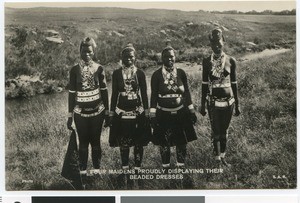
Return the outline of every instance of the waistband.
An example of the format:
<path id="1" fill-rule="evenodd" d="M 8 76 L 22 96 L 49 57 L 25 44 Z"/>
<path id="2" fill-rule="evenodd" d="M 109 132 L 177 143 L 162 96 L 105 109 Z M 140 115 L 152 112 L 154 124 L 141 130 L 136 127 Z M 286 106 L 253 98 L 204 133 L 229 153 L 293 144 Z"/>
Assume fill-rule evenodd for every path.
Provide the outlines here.
<path id="1" fill-rule="evenodd" d="M 216 107 L 227 107 L 232 105 L 235 101 L 234 97 L 230 97 L 232 98 L 211 98 L 213 99 L 209 101 L 213 102 L 213 105 Z"/>
<path id="2" fill-rule="evenodd" d="M 97 89 L 89 91 L 78 91 L 76 92 L 77 96 L 82 97 L 88 96 L 92 96 L 98 94 L 99 94 L 99 90 L 97 87 Z"/>
<path id="3" fill-rule="evenodd" d="M 117 107 L 116 107 L 115 111 L 117 115 L 120 115 L 121 113 L 122 117 L 120 118 L 125 119 L 136 119 L 137 115 L 139 115 L 143 113 L 144 112 L 144 108 L 141 106 L 140 106 L 135 109 L 137 110 L 127 111 L 126 111 Z"/>
<path id="4" fill-rule="evenodd" d="M 231 83 L 226 83 L 222 84 L 223 83 L 219 84 L 212 84 L 212 88 L 222 88 L 231 87 Z"/>
<path id="5" fill-rule="evenodd" d="M 169 94 L 161 95 L 163 94 L 158 94 L 158 97 L 161 98 L 180 98 L 183 96 L 180 94 Z"/>
<path id="6" fill-rule="evenodd" d="M 99 99 L 100 99 L 100 95 L 98 94 L 99 95 L 84 97 L 77 97 L 76 100 L 78 102 L 88 102 L 95 101 Z"/>
<path id="7" fill-rule="evenodd" d="M 158 105 L 157 104 L 157 108 L 161 110 L 166 112 L 170 112 L 172 115 L 172 113 L 176 114 L 177 112 L 178 111 L 184 107 L 185 106 L 181 105 L 175 108 L 168 108 L 162 107 Z"/>
<path id="8" fill-rule="evenodd" d="M 74 109 L 74 113 L 78 114 L 83 117 L 91 117 L 96 116 L 102 113 L 102 112 L 105 108 L 103 104 L 98 105 L 96 108 L 84 108 L 84 111 L 91 111 L 91 112 L 95 110 L 98 110 L 92 113 L 82 113 L 82 111 L 83 109 L 77 106 Z"/>
<path id="9" fill-rule="evenodd" d="M 100 99 L 100 95 L 99 88 L 96 89 L 91 91 L 77 91 L 76 96 L 77 94 L 76 100 L 77 102 L 81 102 L 82 103 L 95 101 Z"/>

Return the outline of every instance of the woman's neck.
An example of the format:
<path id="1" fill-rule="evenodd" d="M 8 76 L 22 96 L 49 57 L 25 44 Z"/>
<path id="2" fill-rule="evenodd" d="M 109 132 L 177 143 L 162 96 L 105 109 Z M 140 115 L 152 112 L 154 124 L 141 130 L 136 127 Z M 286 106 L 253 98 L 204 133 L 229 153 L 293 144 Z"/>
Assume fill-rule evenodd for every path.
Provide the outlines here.
<path id="1" fill-rule="evenodd" d="M 172 67 L 170 67 L 164 66 L 166 71 L 168 72 L 172 72 L 174 69 L 173 65 Z"/>
<path id="2" fill-rule="evenodd" d="M 224 53 L 223 51 L 219 53 L 217 53 L 213 52 L 213 57 L 216 59 L 220 58 Z"/>

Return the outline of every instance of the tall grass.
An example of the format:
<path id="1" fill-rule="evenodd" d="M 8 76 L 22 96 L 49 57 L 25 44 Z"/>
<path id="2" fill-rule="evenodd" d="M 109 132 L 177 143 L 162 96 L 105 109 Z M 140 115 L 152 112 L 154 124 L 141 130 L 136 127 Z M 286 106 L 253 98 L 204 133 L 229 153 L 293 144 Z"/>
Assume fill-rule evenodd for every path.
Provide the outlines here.
<path id="1" fill-rule="evenodd" d="M 214 22 L 229 29 L 224 34 L 228 43 L 227 52 L 233 55 L 244 54 L 247 48 L 257 51 L 276 45 L 291 47 L 295 42 L 295 17 L 287 17 L 282 23 L 282 17 L 274 16 L 256 16 L 255 21 L 242 19 L 251 19 L 251 16 L 229 15 L 219 15 L 202 12 L 191 12 L 160 10 L 143 10 L 112 8 L 43 8 L 21 9 L 15 10 L 6 8 L 5 33 L 11 35 L 5 38 L 5 72 L 6 78 L 13 78 L 22 74 L 27 75 L 41 73 L 43 78 L 60 80 L 65 87 L 69 68 L 74 65 L 79 55 L 79 44 L 83 37 L 87 35 L 95 38 L 98 45 L 96 52 L 97 57 L 101 64 L 107 64 L 119 61 L 122 48 L 129 42 L 133 43 L 137 51 L 137 58 L 150 60 L 154 60 L 156 54 L 161 52 L 167 39 L 171 40 L 173 47 L 178 50 L 177 61 L 200 62 L 205 53 L 209 32 L 215 27 Z M 46 41 L 44 31 L 48 29 L 56 29 L 65 43 L 59 45 Z M 247 41 L 254 41 L 258 45 L 254 47 L 247 47 Z M 119 37 L 116 32 L 124 35 Z M 40 22 L 52 22 L 46 24 Z M 190 21 L 193 25 L 187 25 Z"/>
<path id="2" fill-rule="evenodd" d="M 121 181 L 119 175 L 105 174 L 95 177 L 88 177 L 86 189 L 100 190 L 127 189 L 230 189 L 238 188 L 243 189 L 255 189 L 296 188 L 296 182 L 296 58 L 295 50 L 276 57 L 260 59 L 238 64 L 238 75 L 240 99 L 242 114 L 238 117 L 233 117 L 229 132 L 229 137 L 227 157 L 232 166 L 231 168 L 224 168 L 224 172 L 219 174 L 206 173 L 184 175 L 184 180 L 146 180 L 136 181 L 132 187 L 120 185 Z M 69 132 L 66 127 L 67 103 L 67 95 L 62 93 L 21 101 L 11 101 L 5 105 L 6 111 L 5 123 L 6 131 L 5 139 L 6 175 L 6 190 L 68 190 L 73 188 L 69 182 L 60 176 L 61 168 L 69 137 Z M 210 126 L 207 117 L 203 117 L 197 113 L 198 121 L 195 127 L 198 135 L 198 140 L 188 144 L 188 153 L 186 163 L 187 168 L 206 169 L 214 168 L 212 148 L 210 141 Z M 119 169 L 121 166 L 118 148 L 110 148 L 108 142 L 108 129 L 103 129 L 101 141 L 103 155 L 101 169 Z M 161 168 L 161 161 L 158 148 L 150 143 L 145 149 L 143 168 Z M 200 74 L 188 76 L 195 107 L 200 105 L 201 80 Z M 153 71 L 148 69 L 146 72 L 149 79 Z M 174 156 L 174 148 L 171 152 Z M 33 180 L 27 183 L 26 180 Z"/>

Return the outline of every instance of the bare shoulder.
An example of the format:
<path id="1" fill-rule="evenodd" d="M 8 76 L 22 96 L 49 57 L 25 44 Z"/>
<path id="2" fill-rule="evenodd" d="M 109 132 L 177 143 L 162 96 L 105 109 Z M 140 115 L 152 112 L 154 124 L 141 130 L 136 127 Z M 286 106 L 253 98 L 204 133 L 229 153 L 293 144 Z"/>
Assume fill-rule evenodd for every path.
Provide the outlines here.
<path id="1" fill-rule="evenodd" d="M 96 62 L 94 62 L 94 66 L 97 67 L 98 71 L 104 71 L 105 70 L 104 66 Z"/>
<path id="2" fill-rule="evenodd" d="M 229 55 L 227 55 L 227 57 L 230 63 L 232 64 L 236 64 L 236 59 L 233 57 Z"/>
<path id="3" fill-rule="evenodd" d="M 205 63 L 206 65 L 209 61 L 210 63 L 211 57 L 211 56 L 207 56 L 203 58 L 203 65 Z"/>

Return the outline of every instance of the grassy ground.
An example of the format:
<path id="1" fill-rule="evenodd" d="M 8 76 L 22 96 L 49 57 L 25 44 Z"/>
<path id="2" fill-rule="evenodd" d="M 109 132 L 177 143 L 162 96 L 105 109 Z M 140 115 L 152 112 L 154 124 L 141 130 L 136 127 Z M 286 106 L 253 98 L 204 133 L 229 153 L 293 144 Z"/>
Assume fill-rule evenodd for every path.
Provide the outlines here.
<path id="1" fill-rule="evenodd" d="M 165 39 L 171 39 L 173 45 L 177 50 L 177 59 L 181 68 L 186 63 L 192 63 L 187 72 L 195 106 L 199 106 L 201 76 L 192 69 L 199 69 L 202 57 L 209 52 L 207 35 L 217 22 L 229 30 L 224 32 L 226 39 L 226 53 L 238 57 L 248 52 L 262 51 L 266 48 L 293 48 L 296 39 L 295 24 L 295 16 L 265 16 L 213 14 L 202 12 L 191 12 L 156 10 L 139 10 L 111 8 L 39 8 L 15 10 L 6 8 L 5 13 L 5 79 L 15 78 L 19 75 L 41 75 L 41 79 L 53 81 L 63 88 L 67 85 L 69 68 L 76 63 L 79 53 L 79 42 L 86 35 L 94 37 L 98 45 L 97 56 L 101 63 L 105 65 L 108 81 L 122 48 L 127 42 L 133 42 L 138 54 L 139 66 L 145 68 L 148 81 L 158 62 L 158 54 L 163 49 Z M 121 186 L 119 175 L 104 175 L 96 177 L 89 177 L 87 189 L 99 190 L 122 189 L 191 189 L 276 188 L 296 188 L 296 180 L 296 52 L 292 51 L 273 57 L 269 57 L 239 63 L 238 73 L 242 115 L 233 118 L 230 133 L 228 153 L 228 161 L 233 164 L 232 168 L 224 169 L 223 173 L 217 174 L 208 173 L 184 175 L 184 179 L 172 180 L 150 180 L 134 181 L 135 185 Z M 70 183 L 60 176 L 61 169 L 69 138 L 69 132 L 66 127 L 67 97 L 65 93 L 53 94 L 29 99 L 7 101 L 5 108 L 5 130 L 6 190 L 63 190 L 74 189 Z M 206 169 L 213 168 L 209 126 L 208 119 L 197 114 L 199 120 L 196 126 L 198 140 L 188 145 L 187 168 Z M 114 169 L 121 167 L 118 148 L 110 148 L 108 144 L 108 129 L 103 129 L 101 144 L 103 151 L 103 169 Z M 144 168 L 160 168 L 161 164 L 158 148 L 150 144 L 145 150 Z M 52 44 L 46 41 L 44 31 L 48 29 L 57 30 L 64 41 L 61 45 Z M 249 46 L 246 42 L 255 42 L 257 46 Z M 119 37 L 115 35 L 114 31 L 125 36 Z M 189 21 L 194 24 L 188 26 Z"/>
<path id="2" fill-rule="evenodd" d="M 134 186 L 120 186 L 120 176 L 111 174 L 94 177 L 88 177 L 86 189 L 100 190 L 123 189 L 223 189 L 257 189 L 296 188 L 296 67 L 295 50 L 270 58 L 266 58 L 240 63 L 238 70 L 240 101 L 242 113 L 239 117 L 234 117 L 229 132 L 228 160 L 233 167 L 224 169 L 223 173 L 216 174 L 210 173 L 184 175 L 184 179 L 172 180 L 148 180 L 134 181 Z M 69 133 L 66 127 L 67 103 L 67 97 L 65 93 L 20 101 L 11 101 L 5 105 L 6 111 L 5 123 L 6 131 L 5 139 L 6 177 L 6 190 L 64 190 L 73 189 L 72 185 L 60 176 L 61 168 L 69 137 Z M 186 164 L 189 169 L 207 169 L 214 168 L 212 161 L 212 150 L 210 142 L 210 129 L 207 117 L 203 117 L 197 114 L 199 120 L 196 125 L 198 140 L 189 144 Z M 117 169 L 121 167 L 118 148 L 109 148 L 108 143 L 108 129 L 104 129 L 101 140 L 101 145 L 103 149 L 103 159 L 102 169 Z M 150 145 L 145 148 L 143 167 L 152 169 L 161 167 L 159 152 L 156 146 Z M 195 106 L 199 106 L 201 82 L 200 74 L 189 73 L 189 81 Z M 154 70 L 146 69 L 148 79 Z"/>

